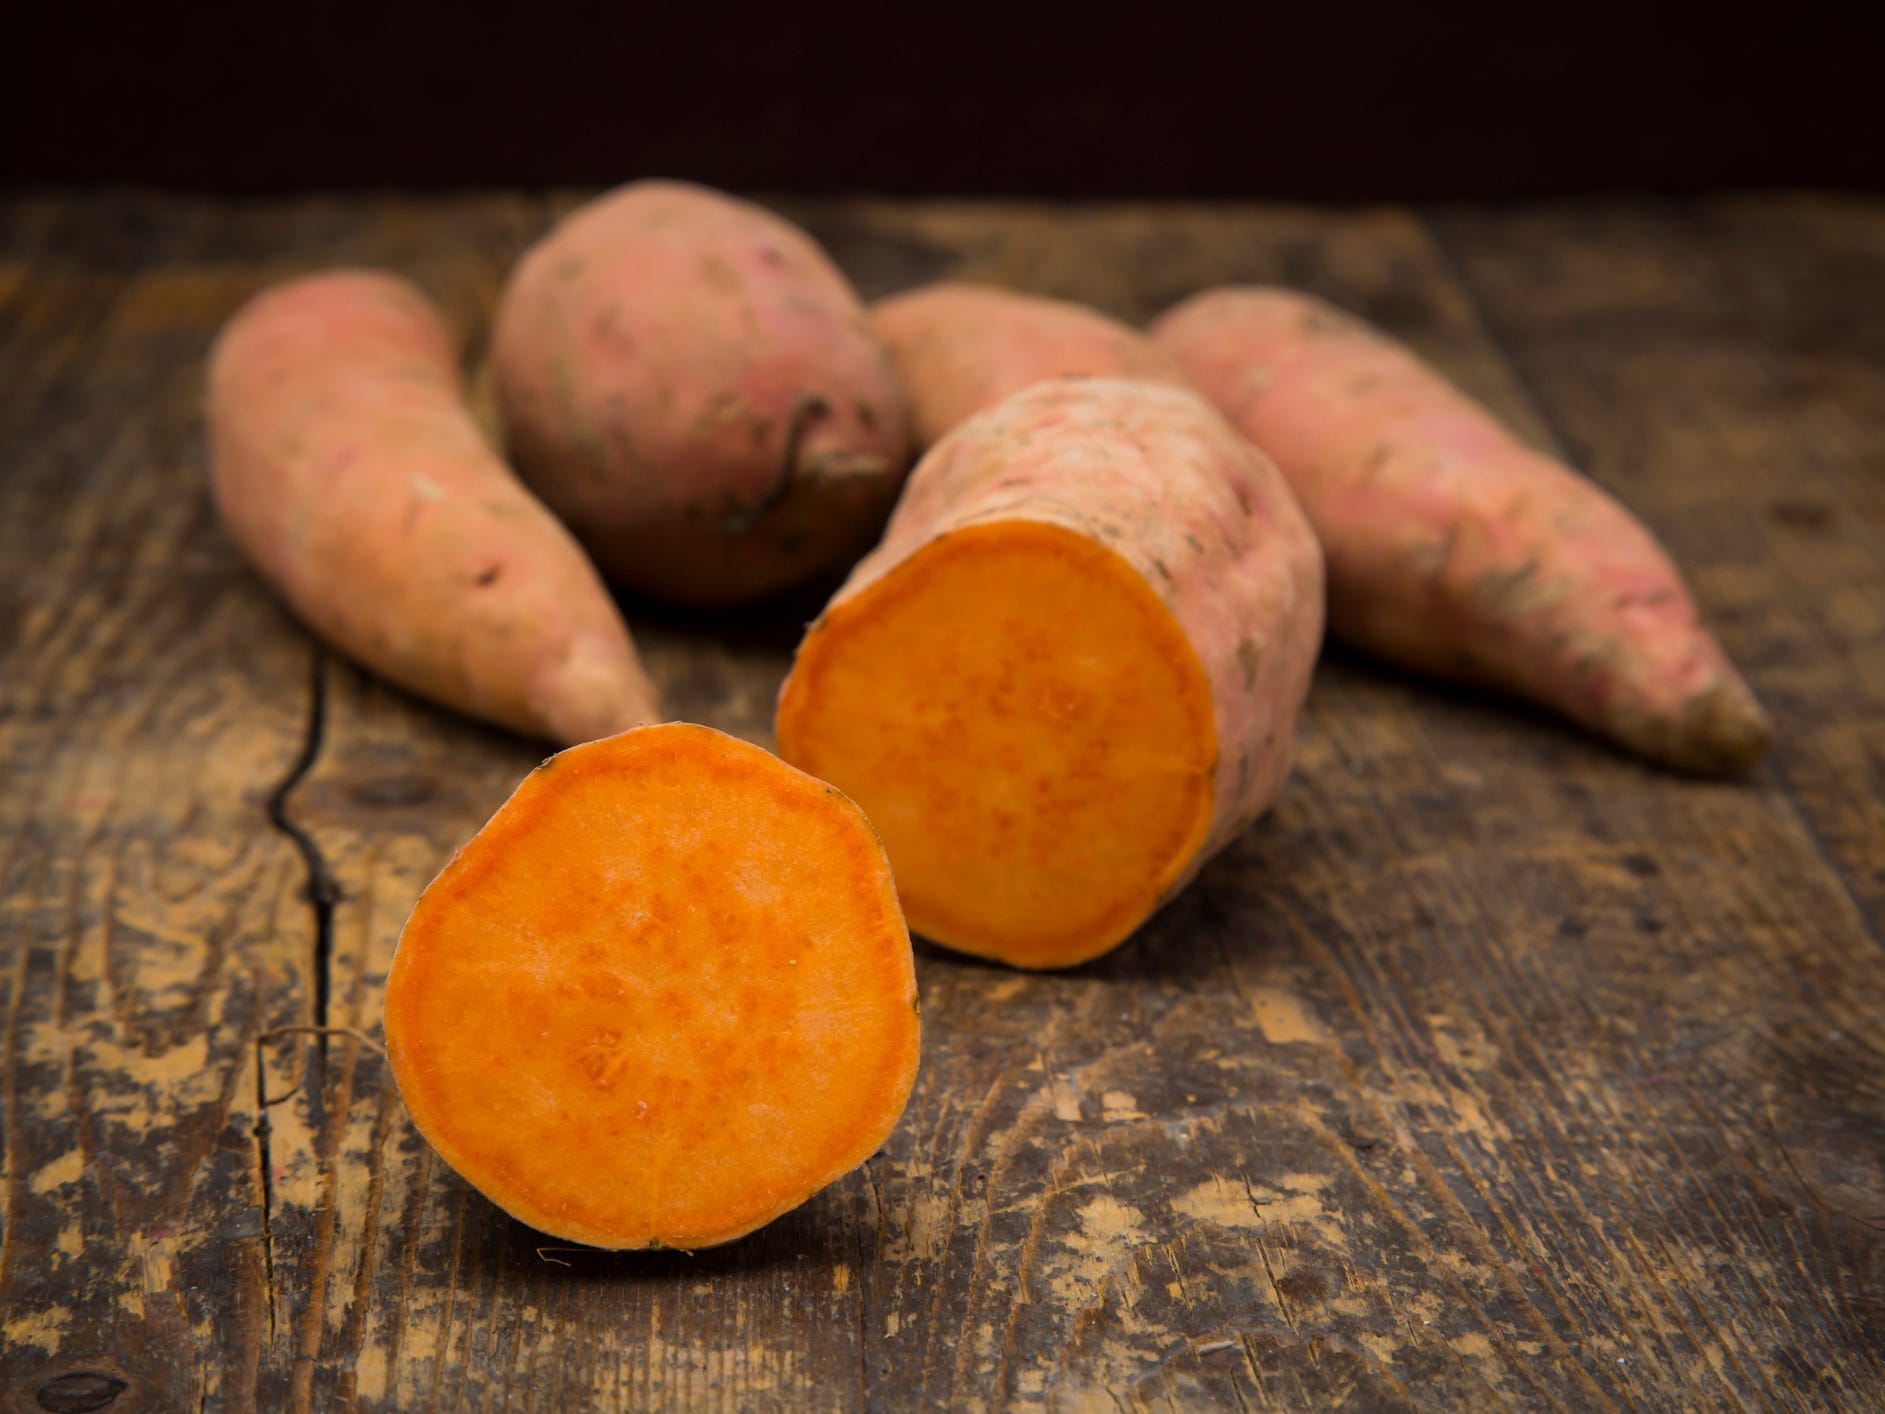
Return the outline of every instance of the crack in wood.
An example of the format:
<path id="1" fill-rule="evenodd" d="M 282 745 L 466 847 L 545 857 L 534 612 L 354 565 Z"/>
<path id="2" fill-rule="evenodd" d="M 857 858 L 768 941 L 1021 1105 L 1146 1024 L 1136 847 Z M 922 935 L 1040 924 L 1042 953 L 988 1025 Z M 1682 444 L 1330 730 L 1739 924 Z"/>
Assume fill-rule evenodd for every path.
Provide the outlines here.
<path id="1" fill-rule="evenodd" d="M 266 1092 L 266 1068 L 262 1036 L 258 1034 L 253 1046 L 256 1078 L 256 1119 L 252 1130 L 255 1140 L 261 1200 L 261 1233 L 263 1245 L 264 1269 L 271 1345 L 276 1335 L 276 1281 L 272 1227 L 273 1209 L 273 1177 L 270 1147 L 269 1099 Z M 262 989 L 259 975 L 256 980 L 258 999 Z"/>
<path id="2" fill-rule="evenodd" d="M 1265 1273 L 1280 1314 L 1294 1335 L 1300 1335 L 1295 1317 L 1280 1285 L 1266 1245 L 1259 1233 L 1253 1239 L 1255 1249 Z M 1240 1175 L 1247 1200 L 1254 1214 L 1262 1223 L 1264 1204 L 1255 1197 L 1253 1188 L 1247 1175 Z"/>
<path id="3" fill-rule="evenodd" d="M 287 797 L 317 762 L 324 735 L 326 650 L 315 643 L 310 658 L 309 712 L 301 749 L 268 798 L 265 809 L 272 826 L 294 843 L 306 870 L 304 894 L 315 918 L 312 970 L 314 982 L 313 1024 L 260 1030 L 254 1040 L 257 1118 L 253 1127 L 260 1182 L 262 1236 L 270 1338 L 273 1343 L 277 1333 L 277 1285 L 273 1233 L 274 1203 L 270 1106 L 292 1096 L 301 1086 L 299 1079 L 287 1095 L 271 1099 L 267 1093 L 265 1044 L 287 1034 L 309 1032 L 317 1037 L 316 1072 L 324 1088 L 329 1028 L 327 1022 L 333 911 L 341 892 L 316 841 L 287 814 Z M 257 1008 L 261 1005 L 262 981 L 256 978 Z"/>
<path id="4" fill-rule="evenodd" d="M 315 839 L 288 814 L 287 801 L 294 789 L 309 774 L 318 758 L 325 733 L 327 651 L 317 644 L 312 652 L 309 716 L 301 752 L 269 797 L 266 808 L 271 823 L 294 844 L 301 855 L 308 874 L 304 893 L 314 913 L 315 933 L 312 973 L 314 990 L 313 1026 L 324 1030 L 328 1024 L 333 913 L 343 893 Z M 318 1036 L 319 1069 L 324 1079 L 328 1037 Z"/>

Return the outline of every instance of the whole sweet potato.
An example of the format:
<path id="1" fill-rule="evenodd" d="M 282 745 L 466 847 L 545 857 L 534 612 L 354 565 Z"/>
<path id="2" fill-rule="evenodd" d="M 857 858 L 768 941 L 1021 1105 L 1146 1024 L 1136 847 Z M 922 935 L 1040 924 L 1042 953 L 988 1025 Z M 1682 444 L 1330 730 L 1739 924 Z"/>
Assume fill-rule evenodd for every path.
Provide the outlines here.
<path id="1" fill-rule="evenodd" d="M 210 359 L 207 414 L 213 489 L 220 514 L 240 548 L 316 633 L 390 680 L 438 702 L 525 733 L 575 744 L 660 718 L 656 696 L 606 588 L 567 531 L 522 487 L 484 440 L 467 409 L 450 338 L 425 296 L 404 280 L 382 273 L 342 270 L 309 276 L 266 290 L 244 306 L 221 333 Z"/>
<path id="2" fill-rule="evenodd" d="M 504 291 L 492 340 L 493 383 L 511 457 L 524 479 L 570 526 L 608 578 L 654 596 L 698 606 L 752 601 L 863 552 L 877 533 L 909 467 L 908 419 L 889 359 L 846 279 L 806 234 L 768 211 L 707 189 L 675 182 L 647 181 L 623 187 L 574 211 L 523 257 Z"/>
<path id="3" fill-rule="evenodd" d="M 880 301 L 871 308 L 875 327 L 891 353 L 908 396 L 918 447 L 926 449 L 965 418 L 1044 378 L 1071 375 L 1151 380 L 1186 386 L 1184 374 L 1172 358 L 1137 331 L 1080 304 L 984 286 L 949 282 L 924 286 Z"/>
<path id="4" fill-rule="evenodd" d="M 884 839 L 911 926 L 941 943 L 1027 967 L 1069 966 L 1115 946 L 1272 802 L 1285 772 L 1323 621 L 1322 557 L 1298 506 L 1271 464 L 1192 391 L 1147 382 L 1069 377 L 1038 382 L 962 423 L 923 457 L 879 547 L 860 564 L 806 635 L 782 692 L 776 726 L 781 755 L 855 798 Z"/>
<path id="5" fill-rule="evenodd" d="M 1152 335 L 1246 435 L 1274 458 L 1302 502 L 1328 554 L 1330 633 L 1386 658 L 1436 674 L 1488 684 L 1536 700 L 1660 763 L 1698 772 L 1732 772 L 1756 761 L 1769 741 L 1768 719 L 1706 628 L 1677 569 L 1646 528 L 1593 482 L 1520 442 L 1488 412 L 1397 343 L 1319 300 L 1289 291 L 1233 287 L 1199 294 L 1164 315 Z"/>

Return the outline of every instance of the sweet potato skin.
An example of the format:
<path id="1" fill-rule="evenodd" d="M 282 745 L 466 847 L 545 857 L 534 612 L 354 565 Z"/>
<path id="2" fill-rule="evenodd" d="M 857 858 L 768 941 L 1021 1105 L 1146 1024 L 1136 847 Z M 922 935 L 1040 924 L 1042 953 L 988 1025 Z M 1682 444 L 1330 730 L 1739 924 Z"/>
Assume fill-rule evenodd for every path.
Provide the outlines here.
<path id="1" fill-rule="evenodd" d="M 390 1064 L 415 1125 L 451 1167 L 511 1215 L 548 1234 L 604 1248 L 699 1248 L 732 1241 L 771 1221 L 854 1168 L 882 1146 L 908 1101 L 920 1058 L 920 1023 L 913 955 L 881 844 L 854 803 L 756 746 L 707 728 L 677 721 L 568 749 L 540 765 L 426 889 L 405 926 L 387 981 L 386 1036 Z"/>
<path id="2" fill-rule="evenodd" d="M 908 396 L 918 448 L 927 449 L 961 421 L 1039 380 L 1070 375 L 1145 380 L 1187 386 L 1178 363 L 1138 331 L 1077 303 L 968 283 L 942 281 L 877 301 L 871 312 L 876 330 L 891 354 Z"/>
<path id="3" fill-rule="evenodd" d="M 800 647 L 799 662 L 827 622 L 926 545 L 976 526 L 1020 519 L 1063 527 L 1122 556 L 1159 595 L 1189 640 L 1209 681 L 1218 747 L 1210 825 L 1201 846 L 1165 892 L 1125 928 L 1053 959 L 1056 966 L 1083 961 L 1116 945 L 1271 805 L 1289 769 L 1295 728 L 1323 631 L 1324 593 L 1322 553 L 1301 510 L 1273 466 L 1191 390 L 1135 380 L 1070 377 L 1038 381 L 960 424 L 922 458 L 878 548 L 858 564 Z M 782 689 L 778 721 L 781 754 L 796 761 L 801 721 L 816 709 L 797 664 Z M 972 941 L 940 936 L 937 940 L 968 951 L 988 951 Z M 906 900 L 913 927 L 928 931 Z"/>
<path id="4" fill-rule="evenodd" d="M 616 190 L 571 213 L 520 260 L 503 293 L 491 342 L 493 385 L 510 455 L 524 481 L 569 525 L 609 579 L 657 597 L 702 607 L 750 602 L 857 556 L 877 533 L 910 465 L 907 411 L 892 368 L 858 298 L 835 266 L 802 230 L 758 207 L 689 183 L 644 180 Z"/>
<path id="5" fill-rule="evenodd" d="M 1361 322 L 1310 296 L 1268 288 L 1228 288 L 1201 293 L 1166 313 L 1151 334 L 1241 430 L 1275 459 L 1302 502 L 1328 554 L 1331 635 L 1412 668 L 1495 687 L 1539 702 L 1659 763 L 1703 774 L 1743 770 L 1762 754 L 1770 737 L 1766 716 L 1706 628 L 1678 571 L 1647 529 L 1602 489 L 1566 466 L 1523 445 L 1484 409 L 1403 347 Z"/>
<path id="6" fill-rule="evenodd" d="M 434 701 L 526 734 L 572 744 L 660 718 L 659 702 L 607 590 L 570 535 L 515 479 L 481 436 L 466 406 L 450 337 L 422 293 L 401 278 L 371 271 L 339 270 L 303 277 L 264 291 L 239 310 L 216 342 L 209 364 L 207 411 L 213 493 L 222 519 L 243 553 L 317 634 L 382 676 Z"/>

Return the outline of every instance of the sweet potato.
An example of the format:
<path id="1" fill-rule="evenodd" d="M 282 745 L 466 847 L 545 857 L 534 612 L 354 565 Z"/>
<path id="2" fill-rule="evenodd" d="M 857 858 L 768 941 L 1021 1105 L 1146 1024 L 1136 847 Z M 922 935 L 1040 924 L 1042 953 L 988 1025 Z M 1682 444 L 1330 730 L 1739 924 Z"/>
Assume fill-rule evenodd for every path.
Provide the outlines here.
<path id="1" fill-rule="evenodd" d="M 647 181 L 625 186 L 574 211 L 525 255 L 505 287 L 492 338 L 493 385 L 511 456 L 523 478 L 574 530 L 608 578 L 653 596 L 704 607 L 750 601 L 856 557 L 879 531 L 910 464 L 907 413 L 889 361 L 850 285 L 806 233 L 754 205 L 683 183 Z"/>
<path id="2" fill-rule="evenodd" d="M 776 729 L 782 755 L 854 796 L 884 837 L 911 926 L 940 943 L 1034 969 L 1075 964 L 1114 947 L 1270 803 L 1283 779 L 1323 620 L 1322 559 L 1305 520 L 1275 469 L 1193 392 L 1157 384 L 1104 378 L 1040 381 L 960 424 L 920 461 L 881 545 L 860 564 L 804 638 L 781 694 Z"/>
<path id="3" fill-rule="evenodd" d="M 699 1247 L 730 1241 L 771 1220 L 863 1162 L 888 1137 L 910 1094 L 919 1055 L 919 1023 L 911 947 L 881 843 L 850 800 L 757 747 L 700 726 L 676 723 L 644 728 L 561 752 L 533 773 L 423 893 L 402 933 L 387 983 L 385 1033 L 393 1072 L 415 1125 L 454 1170 L 517 1219 L 554 1236 L 608 1248 Z"/>
<path id="4" fill-rule="evenodd" d="M 1071 375 L 1151 380 L 1186 386 L 1184 374 L 1173 359 L 1137 331 L 1076 303 L 972 284 L 946 282 L 924 286 L 877 302 L 870 313 L 878 333 L 891 353 L 908 398 L 918 449 L 926 449 L 967 417 L 1044 378 Z"/>
<path id="5" fill-rule="evenodd" d="M 1524 446 L 1489 413 L 1399 344 L 1317 299 L 1279 289 L 1231 288 L 1201 293 L 1160 318 L 1152 333 L 1239 428 L 1277 462 L 1302 502 L 1328 554 L 1330 634 L 1415 669 L 1485 684 L 1533 699 L 1657 762 L 1699 773 L 1744 769 L 1761 755 L 1770 737 L 1766 716 L 1698 615 L 1680 574 L 1649 532 L 1607 493 L 1563 464 Z"/>
<path id="6" fill-rule="evenodd" d="M 522 487 L 483 439 L 466 407 L 450 338 L 423 294 L 402 279 L 381 273 L 341 270 L 301 278 L 263 292 L 242 308 L 220 335 L 210 359 L 207 416 L 214 495 L 223 520 L 242 551 L 316 633 L 379 674 L 425 697 L 524 733 L 573 744 L 661 717 L 656 696 L 606 588 L 567 531 Z"/>

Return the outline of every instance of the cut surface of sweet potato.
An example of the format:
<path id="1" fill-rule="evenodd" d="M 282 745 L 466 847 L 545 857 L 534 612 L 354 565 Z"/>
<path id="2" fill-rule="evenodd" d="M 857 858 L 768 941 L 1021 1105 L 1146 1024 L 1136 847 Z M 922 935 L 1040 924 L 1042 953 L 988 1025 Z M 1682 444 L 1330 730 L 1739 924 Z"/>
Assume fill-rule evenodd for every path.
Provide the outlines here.
<path id="1" fill-rule="evenodd" d="M 848 798 L 759 748 L 700 726 L 666 723 L 565 750 L 538 768 L 424 893 L 404 930 L 388 984 L 386 1030 L 394 1071 L 416 1125 L 457 1172 L 517 1218 L 549 1234 L 610 1248 L 701 1247 L 744 1235 L 860 1164 L 884 1142 L 906 1102 L 916 1070 L 919 1028 L 911 948 L 881 842 Z"/>
<path id="2" fill-rule="evenodd" d="M 802 646 L 777 717 L 782 754 L 855 796 L 885 840 L 912 927 L 942 943 L 1029 967 L 1063 966 L 1103 952 L 1133 929 L 1176 882 L 1196 854 L 1211 825 L 1217 744 L 1210 683 L 1188 638 L 1162 599 L 1132 564 L 1093 539 L 1044 520 L 987 521 L 940 536 L 828 612 Z"/>

